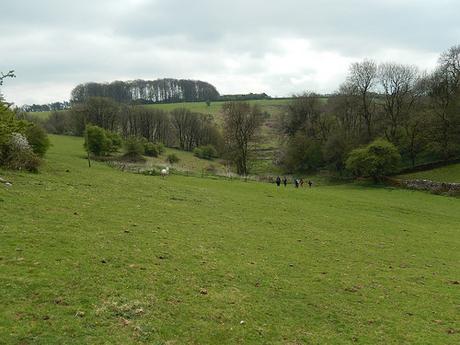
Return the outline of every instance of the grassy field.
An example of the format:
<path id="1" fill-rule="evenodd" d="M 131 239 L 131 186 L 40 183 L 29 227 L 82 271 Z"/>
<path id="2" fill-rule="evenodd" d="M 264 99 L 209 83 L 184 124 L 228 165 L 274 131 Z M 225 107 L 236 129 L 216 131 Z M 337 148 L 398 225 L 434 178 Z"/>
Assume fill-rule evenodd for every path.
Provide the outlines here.
<path id="1" fill-rule="evenodd" d="M 156 157 L 146 157 L 147 161 L 142 165 L 149 166 L 162 167 L 171 166 L 178 171 L 196 173 L 201 173 L 205 171 L 212 166 L 216 169 L 216 173 L 224 174 L 226 170 L 224 166 L 221 164 L 219 159 L 209 160 L 202 159 L 195 157 L 193 153 L 170 148 L 166 148 L 164 153 L 160 156 Z M 172 165 L 166 162 L 166 157 L 170 154 L 175 154 L 179 158 L 179 162 Z"/>
<path id="2" fill-rule="evenodd" d="M 277 188 L 270 184 L 171 176 L 164 178 L 124 173 L 100 163 L 87 168 L 80 138 L 53 136 L 47 163 L 40 175 L 0 171 L 0 175 L 14 182 L 11 189 L 0 188 L 0 344 L 427 344 L 460 344 L 460 199 L 404 190 L 357 185 L 319 186 L 311 189 Z"/>
<path id="3" fill-rule="evenodd" d="M 216 116 L 216 120 L 220 120 L 221 109 L 224 102 L 220 101 L 211 102 L 210 107 L 204 102 L 190 102 L 174 103 L 156 104 L 144 105 L 145 107 L 150 108 L 156 108 L 163 109 L 167 111 L 170 111 L 177 108 L 184 107 L 191 110 L 191 111 Z M 279 113 L 288 103 L 291 99 L 268 99 L 264 100 L 251 100 L 247 102 L 261 106 L 262 111 L 266 111 L 270 113 Z M 44 119 L 48 118 L 52 112 L 32 112 L 31 115 Z"/>
<path id="4" fill-rule="evenodd" d="M 443 167 L 431 170 L 418 172 L 399 176 L 400 178 L 405 179 L 426 179 L 438 182 L 456 183 L 460 183 L 460 164 L 454 164 Z"/>

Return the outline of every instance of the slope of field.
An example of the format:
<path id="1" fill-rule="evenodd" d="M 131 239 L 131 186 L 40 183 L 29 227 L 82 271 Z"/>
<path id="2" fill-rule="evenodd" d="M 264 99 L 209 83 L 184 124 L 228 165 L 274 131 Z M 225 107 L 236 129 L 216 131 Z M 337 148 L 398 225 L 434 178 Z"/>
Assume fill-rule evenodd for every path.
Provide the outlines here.
<path id="1" fill-rule="evenodd" d="M 460 164 L 449 165 L 444 167 L 438 168 L 431 170 L 418 172 L 399 176 L 399 178 L 406 179 L 425 179 L 438 182 L 455 183 L 460 183 Z"/>
<path id="2" fill-rule="evenodd" d="M 460 250 L 460 200 L 411 191 L 357 186 L 321 186 L 310 189 L 278 188 L 268 184 L 171 176 L 164 178 L 124 173 L 100 163 L 87 168 L 80 138 L 52 137 L 53 146 L 47 157 L 48 163 L 40 174 L 0 172 L 14 183 L 11 189 L 0 188 L 0 344 L 399 344 L 460 344 Z"/>
<path id="3" fill-rule="evenodd" d="M 216 173 L 221 174 L 225 174 L 226 169 L 221 163 L 219 159 L 208 160 L 195 157 L 192 152 L 184 151 L 170 148 L 166 148 L 164 153 L 157 157 L 146 157 L 147 161 L 139 164 L 140 168 L 152 166 L 157 167 L 164 167 L 169 166 L 180 172 L 188 173 L 193 173 L 197 174 L 205 172 L 208 169 L 214 169 Z M 170 154 L 175 154 L 179 158 L 179 162 L 172 164 L 166 162 L 166 157 Z"/>

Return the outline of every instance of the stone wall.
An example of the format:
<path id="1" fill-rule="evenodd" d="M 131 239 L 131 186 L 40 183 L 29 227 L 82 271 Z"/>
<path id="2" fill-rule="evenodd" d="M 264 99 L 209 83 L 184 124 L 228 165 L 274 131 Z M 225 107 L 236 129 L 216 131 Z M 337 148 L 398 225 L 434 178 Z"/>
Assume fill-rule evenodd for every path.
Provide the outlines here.
<path id="1" fill-rule="evenodd" d="M 418 179 L 414 180 L 398 180 L 398 185 L 402 187 L 415 190 L 419 190 L 428 191 L 437 194 L 443 194 L 455 196 L 460 196 L 460 183 L 450 183 L 436 182 L 428 180 L 422 179 Z M 392 183 L 395 184 L 395 182 L 393 179 Z"/>

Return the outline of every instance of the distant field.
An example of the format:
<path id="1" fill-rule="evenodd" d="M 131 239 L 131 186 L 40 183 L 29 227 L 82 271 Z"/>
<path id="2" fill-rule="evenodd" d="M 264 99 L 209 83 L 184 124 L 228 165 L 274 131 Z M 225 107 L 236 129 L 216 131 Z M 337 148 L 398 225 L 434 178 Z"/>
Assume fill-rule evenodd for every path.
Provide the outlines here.
<path id="1" fill-rule="evenodd" d="M 221 111 L 222 104 L 226 102 L 219 101 L 211 102 L 211 105 L 209 106 L 204 102 L 191 102 L 173 103 L 157 104 L 143 105 L 144 107 L 151 108 L 158 108 L 170 111 L 176 108 L 184 107 L 191 110 L 191 111 L 214 115 L 220 115 Z M 272 99 L 268 100 L 253 100 L 247 101 L 252 104 L 257 104 L 261 107 L 263 111 L 266 111 L 270 113 L 276 113 L 280 112 L 280 107 L 287 105 L 290 100 L 288 99 Z M 45 119 L 50 116 L 51 112 L 34 112 L 29 114 L 36 116 L 40 118 Z"/>
<path id="2" fill-rule="evenodd" d="M 456 183 L 460 183 L 460 164 L 455 164 L 447 166 L 431 170 L 413 173 L 399 176 L 400 178 L 407 179 L 425 179 L 434 181 L 439 182 Z"/>
<path id="3" fill-rule="evenodd" d="M 226 168 L 220 163 L 218 159 L 208 160 L 200 159 L 194 156 L 192 152 L 188 152 L 170 148 L 166 148 L 165 153 L 158 157 L 151 157 L 147 158 L 146 166 L 152 165 L 161 167 L 162 166 L 166 166 L 171 164 L 166 163 L 165 160 L 168 154 L 176 154 L 179 159 L 180 159 L 178 163 L 173 164 L 172 167 L 178 170 L 185 172 L 203 173 L 204 171 L 212 166 L 216 169 L 219 174 L 224 174 Z"/>
<path id="4" fill-rule="evenodd" d="M 47 156 L 47 163 L 40 174 L 0 171 L 0 175 L 12 181 L 12 189 L 0 188 L 0 344 L 370 344 L 400 345 L 460 344 L 459 304 L 460 298 L 460 199 L 405 190 L 354 185 L 320 186 L 311 189 L 277 188 L 272 184 L 177 176 L 160 177 L 125 173 L 98 162 L 87 168 L 81 138 L 52 136 L 52 147 Z"/>
<path id="5" fill-rule="evenodd" d="M 51 111 L 47 111 L 45 112 L 33 112 L 27 113 L 30 115 L 37 118 L 44 120 L 48 119 L 52 112 Z"/>

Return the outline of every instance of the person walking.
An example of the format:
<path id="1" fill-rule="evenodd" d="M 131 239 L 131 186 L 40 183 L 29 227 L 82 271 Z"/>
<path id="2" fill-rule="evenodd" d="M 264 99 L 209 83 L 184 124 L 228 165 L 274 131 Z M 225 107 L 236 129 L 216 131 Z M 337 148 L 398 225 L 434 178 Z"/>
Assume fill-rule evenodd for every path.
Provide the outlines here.
<path id="1" fill-rule="evenodd" d="M 280 176 L 277 176 L 276 181 L 276 185 L 279 187 L 281 183 L 281 179 Z"/>
<path id="2" fill-rule="evenodd" d="M 284 175 L 283 182 L 285 188 L 287 186 L 287 182 L 288 182 L 286 177 Z"/>

